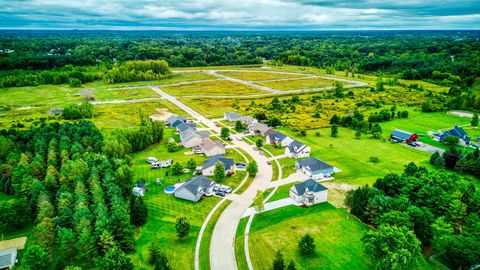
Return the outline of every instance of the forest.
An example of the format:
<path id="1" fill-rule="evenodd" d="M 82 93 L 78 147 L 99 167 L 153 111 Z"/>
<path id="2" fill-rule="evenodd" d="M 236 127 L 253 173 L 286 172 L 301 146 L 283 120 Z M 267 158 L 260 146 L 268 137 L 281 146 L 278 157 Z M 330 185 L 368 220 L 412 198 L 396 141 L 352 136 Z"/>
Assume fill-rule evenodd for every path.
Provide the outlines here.
<path id="1" fill-rule="evenodd" d="M 156 122 L 144 122 L 138 129 L 119 130 L 114 139 L 110 137 L 105 138 L 91 122 L 81 121 L 74 123 L 40 123 L 28 130 L 10 129 L 0 131 L 0 191 L 16 197 L 0 203 L 0 230 L 5 231 L 13 230 L 34 224 L 32 235 L 28 240 L 21 265 L 24 269 L 61 269 L 73 265 L 88 268 L 96 266 L 102 269 L 132 269 L 133 265 L 126 253 L 133 250 L 135 242 L 134 235 L 135 226 L 144 225 L 146 217 L 146 207 L 141 197 L 133 197 L 130 190 L 133 176 L 128 158 L 123 158 L 128 151 L 142 149 L 161 140 L 163 136 L 163 126 Z"/>

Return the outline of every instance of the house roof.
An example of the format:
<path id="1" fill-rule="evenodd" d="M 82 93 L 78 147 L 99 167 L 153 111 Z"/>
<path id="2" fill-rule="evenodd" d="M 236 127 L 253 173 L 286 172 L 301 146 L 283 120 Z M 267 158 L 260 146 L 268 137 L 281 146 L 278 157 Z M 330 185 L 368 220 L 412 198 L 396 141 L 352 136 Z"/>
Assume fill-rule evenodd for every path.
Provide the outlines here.
<path id="1" fill-rule="evenodd" d="M 185 189 L 186 190 L 191 193 L 195 195 L 196 195 L 200 192 L 203 192 L 204 189 L 209 187 L 214 183 L 205 176 L 201 175 L 194 178 L 189 179 L 174 191 L 177 192 Z"/>
<path id="2" fill-rule="evenodd" d="M 301 183 L 294 185 L 298 195 L 304 195 L 304 193 L 308 191 L 313 192 L 319 192 L 327 189 L 326 187 L 318 183 L 314 180 L 313 179 L 309 179 Z"/>
<path id="3" fill-rule="evenodd" d="M 196 125 L 193 123 L 183 123 L 183 122 L 177 126 L 176 127 L 177 131 L 182 132 L 183 132 L 189 129 L 195 130 L 196 129 Z"/>
<path id="4" fill-rule="evenodd" d="M 0 269 L 6 268 L 11 266 L 15 263 L 16 257 L 16 252 L 17 252 L 15 248 L 9 248 L 11 249 L 1 250 L 0 253 Z"/>
<path id="5" fill-rule="evenodd" d="M 302 149 L 306 147 L 306 145 L 296 140 L 294 140 L 288 147 L 290 151 L 290 152 L 295 153 L 299 153 Z"/>
<path id="6" fill-rule="evenodd" d="M 227 158 L 221 155 L 216 155 L 207 159 L 204 164 L 202 168 L 202 170 L 215 166 L 216 163 L 221 162 L 225 169 L 226 170 L 232 168 L 234 164 L 234 160 L 231 158 Z"/>
<path id="7" fill-rule="evenodd" d="M 198 138 L 205 139 L 209 137 L 210 133 L 207 131 L 201 131 L 195 132 L 195 131 L 191 129 L 187 129 L 187 130 L 181 133 L 182 141 L 183 142 L 189 141 L 190 140 L 196 137 Z"/>
<path id="8" fill-rule="evenodd" d="M 446 131 L 440 136 L 441 140 L 450 135 L 455 136 L 459 138 L 464 140 L 467 143 L 471 141 L 471 139 L 468 135 L 461 127 L 457 126 L 456 125 L 453 129 Z"/>
<path id="9" fill-rule="evenodd" d="M 289 137 L 281 132 L 277 132 L 273 133 L 268 135 L 268 137 L 271 139 L 269 140 L 282 141 L 287 137 Z"/>
<path id="10" fill-rule="evenodd" d="M 414 134 L 412 133 L 398 129 L 394 129 L 391 134 L 391 136 L 397 137 L 404 140 L 407 140 Z"/>
<path id="11" fill-rule="evenodd" d="M 225 113 L 225 116 L 229 118 L 229 119 L 236 120 L 240 119 L 242 116 L 239 114 L 235 112 L 229 112 Z"/>
<path id="12" fill-rule="evenodd" d="M 256 119 L 250 116 L 241 116 L 240 120 L 243 122 L 252 122 L 256 120 Z"/>
<path id="13" fill-rule="evenodd" d="M 173 115 L 168 118 L 167 118 L 166 122 L 167 122 L 171 124 L 172 124 L 177 121 L 179 121 L 183 123 L 187 122 L 186 121 L 186 117 L 183 116 Z"/>
<path id="14" fill-rule="evenodd" d="M 319 159 L 310 157 L 302 160 L 298 160 L 297 162 L 300 166 L 304 167 L 308 167 L 310 170 L 311 171 L 317 171 L 334 168 L 331 165 Z"/>
<path id="15" fill-rule="evenodd" d="M 209 151 L 217 147 L 224 149 L 226 147 L 220 141 L 216 140 L 213 141 L 209 139 L 208 139 L 204 141 L 200 144 L 200 147 L 205 151 Z"/>
<path id="16" fill-rule="evenodd" d="M 268 126 L 262 123 L 255 123 L 251 126 L 251 130 L 258 131 L 262 133 L 270 129 Z"/>

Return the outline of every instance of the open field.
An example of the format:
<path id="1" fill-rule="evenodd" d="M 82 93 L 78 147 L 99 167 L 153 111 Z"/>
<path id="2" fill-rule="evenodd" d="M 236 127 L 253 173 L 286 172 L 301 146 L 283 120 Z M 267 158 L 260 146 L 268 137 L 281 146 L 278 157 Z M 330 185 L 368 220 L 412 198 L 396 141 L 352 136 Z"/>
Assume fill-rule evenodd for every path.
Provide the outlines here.
<path id="1" fill-rule="evenodd" d="M 132 89 L 128 89 L 108 90 L 104 89 L 100 90 L 96 90 L 93 92 L 93 96 L 97 101 L 116 100 L 127 100 L 147 98 L 158 98 L 160 97 L 157 93 L 152 90 L 148 88 L 134 88 Z"/>
<path id="2" fill-rule="evenodd" d="M 321 88 L 328 87 L 332 86 L 334 81 L 318 78 L 302 78 L 304 79 L 292 80 L 277 81 L 263 82 L 256 82 L 256 84 L 269 87 L 274 89 L 281 90 L 293 90 L 302 89 Z"/>
<path id="3" fill-rule="evenodd" d="M 368 228 L 352 217 L 343 209 L 337 209 L 326 202 L 306 209 L 294 206 L 290 206 L 266 212 L 255 216 L 252 225 L 249 237 L 250 256 L 255 269 L 270 269 L 276 250 L 282 250 L 286 261 L 294 260 L 298 269 L 370 269 L 366 259 L 363 254 L 363 246 L 361 238 Z M 316 255 L 306 258 L 297 252 L 297 242 L 304 233 L 311 233 L 317 244 Z"/>
<path id="4" fill-rule="evenodd" d="M 309 131 L 307 137 L 299 137 L 288 130 L 282 130 L 287 134 L 308 145 L 312 148 L 311 156 L 316 157 L 342 170 L 340 173 L 335 174 L 335 181 L 345 183 L 357 185 L 369 184 L 373 184 L 378 177 L 382 177 L 391 172 L 399 172 L 403 171 L 404 166 L 411 162 L 416 162 L 417 164 L 428 165 L 430 154 L 384 140 L 369 139 L 364 134 L 360 140 L 354 138 L 354 131 L 344 128 L 339 128 L 339 134 L 337 138 L 330 137 L 330 129 L 320 129 L 321 137 L 314 136 L 315 131 Z M 370 163 L 369 158 L 373 156 L 379 157 L 380 163 Z"/>
<path id="5" fill-rule="evenodd" d="M 189 84 L 176 85 L 168 86 L 161 87 L 161 89 L 170 94 L 174 96 L 209 96 L 222 95 L 226 96 L 239 95 L 258 94 L 265 93 L 261 90 L 238 83 L 226 80 L 216 80 L 214 81 L 196 82 Z"/>
<path id="6" fill-rule="evenodd" d="M 1 92 L 0 106 L 9 106 L 14 108 L 23 107 L 29 107 L 52 106 L 50 107 L 78 102 L 82 100 L 81 96 L 77 95 L 78 89 L 72 88 L 65 85 L 42 85 L 40 86 L 24 87 L 4 88 L 0 90 Z"/>
<path id="7" fill-rule="evenodd" d="M 285 178 L 296 172 L 295 165 L 295 159 L 286 157 L 288 158 L 283 158 L 278 160 L 282 169 L 282 178 Z"/>
<path id="8" fill-rule="evenodd" d="M 263 72 L 258 72 L 238 71 L 223 71 L 219 72 L 216 72 L 219 74 L 238 79 L 255 82 L 255 81 L 276 80 L 281 79 L 300 78 L 304 76 L 305 75 L 299 74 L 290 74 L 272 73 L 267 71 Z"/>

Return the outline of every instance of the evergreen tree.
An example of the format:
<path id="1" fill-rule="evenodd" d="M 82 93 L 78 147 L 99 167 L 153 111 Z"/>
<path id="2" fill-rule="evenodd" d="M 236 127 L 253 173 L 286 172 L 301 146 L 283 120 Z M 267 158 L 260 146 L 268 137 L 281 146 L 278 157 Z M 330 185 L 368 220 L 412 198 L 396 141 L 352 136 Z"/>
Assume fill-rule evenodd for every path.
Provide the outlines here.
<path id="1" fill-rule="evenodd" d="M 471 121 L 471 125 L 474 126 L 478 126 L 479 124 L 479 115 L 476 113 L 474 113 L 472 118 Z"/>
<path id="2" fill-rule="evenodd" d="M 176 222 L 176 226 L 175 226 L 178 238 L 184 238 L 188 236 L 190 229 L 190 225 L 186 217 L 182 216 L 181 217 L 177 217 Z"/>
<path id="3" fill-rule="evenodd" d="M 313 237 L 308 233 L 307 233 L 299 240 L 298 245 L 300 252 L 304 255 L 311 255 L 315 253 L 315 248 L 316 248 Z"/>
<path id="4" fill-rule="evenodd" d="M 187 168 L 191 170 L 194 170 L 196 167 L 196 163 L 194 159 L 192 158 L 190 158 L 187 163 Z"/>
<path id="5" fill-rule="evenodd" d="M 214 173 L 213 177 L 216 182 L 222 182 L 225 178 L 225 169 L 223 163 L 219 162 L 218 161 L 215 165 L 213 174 Z"/>
<path id="6" fill-rule="evenodd" d="M 133 264 L 131 261 L 130 257 L 124 253 L 121 249 L 115 246 L 115 247 L 111 249 L 102 257 L 96 259 L 96 264 L 99 269 L 112 270 L 130 270 L 134 268 Z"/>
<path id="7" fill-rule="evenodd" d="M 331 137 L 338 137 L 338 126 L 335 124 L 333 124 L 331 128 Z"/>
<path id="8" fill-rule="evenodd" d="M 255 160 L 254 160 L 250 162 L 249 162 L 246 168 L 247 172 L 251 175 L 255 177 L 258 171 L 258 166 Z"/>
<path id="9" fill-rule="evenodd" d="M 183 172 L 183 168 L 181 164 L 177 161 L 176 162 L 175 161 L 171 167 L 172 176 L 173 175 L 181 175 Z"/>
<path id="10" fill-rule="evenodd" d="M 139 196 L 132 199 L 133 203 L 131 204 L 131 208 L 130 212 L 132 225 L 137 226 L 141 226 L 145 224 L 147 219 L 148 210 L 141 196 Z"/>
<path id="11" fill-rule="evenodd" d="M 283 255 L 281 251 L 277 251 L 274 258 L 273 265 L 273 270 L 284 270 L 285 268 L 285 263 Z"/>

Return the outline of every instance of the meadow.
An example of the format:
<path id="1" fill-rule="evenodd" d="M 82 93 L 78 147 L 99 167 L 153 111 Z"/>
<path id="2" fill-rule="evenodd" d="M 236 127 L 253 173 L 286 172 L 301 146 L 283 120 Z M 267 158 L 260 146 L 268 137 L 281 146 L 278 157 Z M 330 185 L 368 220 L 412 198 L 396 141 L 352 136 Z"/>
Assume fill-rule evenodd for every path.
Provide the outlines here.
<path id="1" fill-rule="evenodd" d="M 194 83 L 176 85 L 164 86 L 160 88 L 171 95 L 176 96 L 214 96 L 218 95 L 229 96 L 241 95 L 260 94 L 264 93 L 264 91 L 248 86 L 238 83 L 226 80 L 214 80 L 214 81 L 192 82 Z"/>
<path id="2" fill-rule="evenodd" d="M 311 89 L 316 88 L 320 88 L 329 87 L 333 86 L 334 81 L 325 79 L 317 78 L 300 78 L 302 79 L 290 80 L 268 81 L 260 82 L 256 82 L 256 84 L 269 87 L 274 89 L 286 91 L 287 90 Z"/>
<path id="3" fill-rule="evenodd" d="M 258 72 L 238 71 L 223 71 L 219 72 L 216 72 L 219 74 L 238 79 L 254 82 L 283 79 L 300 78 L 304 76 L 305 75 L 299 74 L 286 74 L 267 72 L 269 71 L 262 72 Z"/>
<path id="4" fill-rule="evenodd" d="M 93 93 L 93 97 L 97 101 L 120 100 L 127 100 L 147 98 L 162 98 L 155 92 L 149 88 L 134 88 L 130 89 L 113 89 L 109 90 L 105 89 L 95 90 Z"/>

